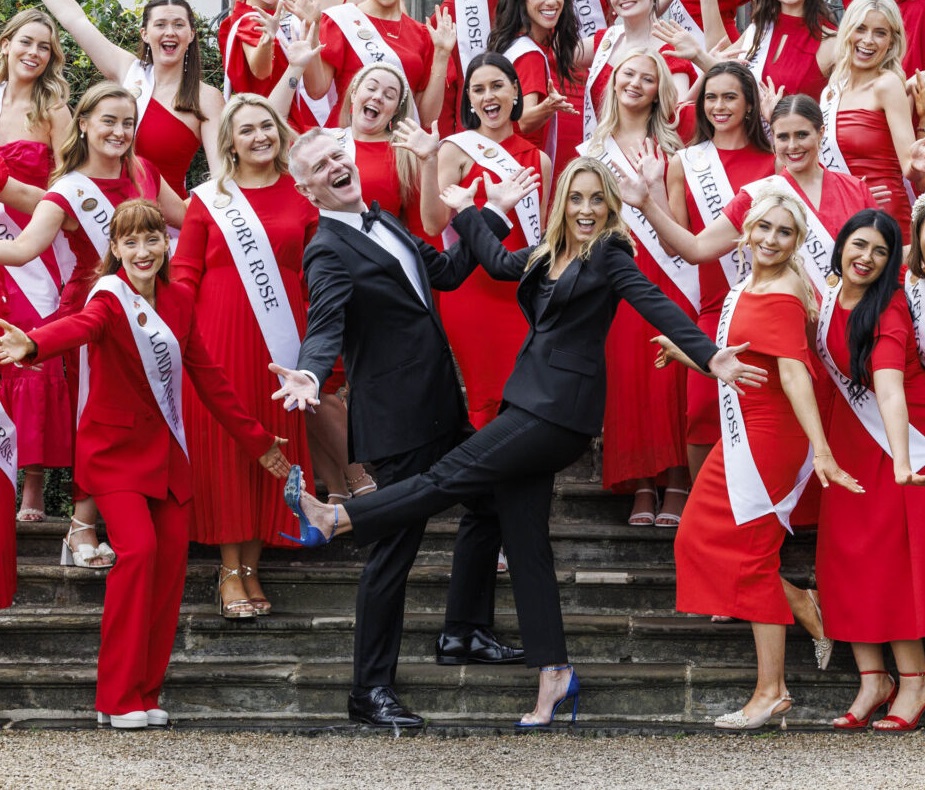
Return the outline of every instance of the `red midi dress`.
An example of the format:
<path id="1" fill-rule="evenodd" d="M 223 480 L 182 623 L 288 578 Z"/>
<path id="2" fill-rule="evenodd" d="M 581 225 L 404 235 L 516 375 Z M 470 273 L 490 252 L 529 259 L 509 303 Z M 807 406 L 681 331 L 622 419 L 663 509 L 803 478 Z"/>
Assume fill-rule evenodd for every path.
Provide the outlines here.
<path id="1" fill-rule="evenodd" d="M 290 440 L 283 450 L 292 463 L 304 467 L 309 484 L 312 478 L 303 411 L 287 412 L 269 396 L 280 387 L 278 378 L 267 370 L 270 355 L 226 242 L 202 201 L 194 194 L 184 222 L 176 254 L 171 261 L 172 278 L 196 292 L 196 318 L 206 349 L 225 374 L 247 412 L 254 415 L 272 433 Z M 293 546 L 279 538 L 278 531 L 292 532 L 294 520 L 282 497 L 283 481 L 271 477 L 240 448 L 191 389 L 184 386 L 184 413 L 193 478 L 193 514 L 189 538 L 204 544 L 234 543 L 258 539 L 271 544 Z M 274 185 L 259 189 L 242 189 L 268 234 L 301 339 L 307 324 L 301 262 L 303 250 L 317 225 L 317 210 L 296 191 L 291 175 L 282 175 Z"/>
<path id="2" fill-rule="evenodd" d="M 779 576 L 779 551 L 786 533 L 774 512 L 737 526 L 732 512 L 725 473 L 723 445 L 720 441 L 713 447 L 697 477 L 683 513 L 675 541 L 678 611 L 700 614 L 718 614 L 761 623 L 789 624 L 794 622 Z M 806 330 L 806 310 L 798 298 L 787 294 L 757 294 L 742 292 L 729 329 L 728 345 L 751 342 L 751 347 L 738 358 L 745 363 L 760 366 L 768 371 L 768 382 L 740 399 L 744 424 L 758 471 L 773 502 L 778 502 L 791 492 L 810 445 L 781 386 L 777 358 L 797 359 L 812 369 Z M 768 326 L 776 327 L 773 333 L 767 331 Z"/>
<path id="3" fill-rule="evenodd" d="M 15 511 L 16 501 L 16 488 L 5 474 L 0 471 L 0 609 L 6 608 L 11 605 L 17 586 L 17 553 Z"/>
<path id="4" fill-rule="evenodd" d="M 712 445 L 720 439 L 719 410 L 716 381 L 693 371 L 687 370 L 687 443 L 699 445 Z M 715 339 L 722 305 L 730 286 L 718 260 L 699 265 L 701 305 L 697 321 L 698 326 L 710 339 Z M 737 192 L 747 183 L 774 174 L 774 155 L 750 146 L 734 150 L 717 149 L 719 157 L 733 190 Z M 691 183 L 685 179 L 685 194 L 690 230 L 697 235 L 705 226 L 691 190 Z"/>
<path id="5" fill-rule="evenodd" d="M 441 293 L 440 312 L 454 354 L 461 370 L 466 392 L 470 420 L 477 429 L 482 428 L 496 416 L 501 403 L 503 386 L 512 371 L 517 354 L 523 343 L 528 327 L 516 299 L 517 283 L 494 280 L 479 266 L 457 290 Z M 515 134 L 500 143 L 523 167 L 533 167 L 541 174 L 540 150 L 526 139 Z M 503 243 L 506 249 L 516 251 L 529 245 L 514 210 L 507 216 L 514 225 Z M 475 163 L 459 185 L 466 188 L 487 170 Z M 481 208 L 487 200 L 484 185 L 480 183 L 475 198 L 476 205 Z"/>
<path id="6" fill-rule="evenodd" d="M 673 365 L 660 369 L 654 368 L 655 348 L 650 339 L 661 334 L 626 301 L 621 301 L 606 342 L 607 396 L 603 428 L 604 445 L 602 471 L 603 488 L 615 489 L 622 483 L 636 479 L 653 477 L 672 467 L 687 466 L 686 443 L 686 368 Z M 633 235 L 636 250 L 635 261 L 642 273 L 660 288 L 694 320 L 696 312 L 681 290 L 661 268 L 638 238 Z"/>
<path id="7" fill-rule="evenodd" d="M 827 636 L 839 641 L 878 643 L 895 640 L 911 640 L 925 637 L 925 489 L 913 486 L 899 486 L 895 483 L 892 459 L 870 435 L 841 394 L 836 396 L 827 435 L 835 458 L 866 490 L 860 496 L 833 485 L 823 493 L 817 540 L 816 575 Z M 879 332 L 870 362 L 871 372 L 885 369 L 902 370 L 910 425 L 925 432 L 925 373 L 919 361 L 909 309 L 903 291 L 898 290 L 880 319 Z M 850 311 L 836 304 L 827 337 L 827 346 L 837 368 L 846 375 L 850 375 L 850 356 L 845 334 Z"/>
<path id="8" fill-rule="evenodd" d="M 20 467 L 36 464 L 48 467 L 65 467 L 71 464 L 74 427 L 71 413 L 70 400 L 62 359 L 56 358 L 37 366 L 3 366 L 0 370 L 0 398 L 17 429 L 18 463 Z M 6 161 L 12 177 L 45 190 L 53 162 L 52 150 L 46 144 L 35 141 L 19 140 L 0 146 L 0 154 Z M 0 317 L 27 332 L 54 320 L 58 315 L 57 310 L 43 319 L 9 272 L 8 266 L 0 268 Z M 55 283 L 60 282 L 60 271 L 52 251 L 48 250 L 40 257 Z M 24 230 L 30 220 L 30 216 L 7 206 L 8 215 Z"/>
<path id="9" fill-rule="evenodd" d="M 869 186 L 887 186 L 891 192 L 890 203 L 880 207 L 897 220 L 902 231 L 904 244 L 910 244 L 911 205 L 903 181 L 902 169 L 896 153 L 885 112 L 881 110 L 852 109 L 837 112 L 837 143 L 853 176 L 864 179 Z"/>

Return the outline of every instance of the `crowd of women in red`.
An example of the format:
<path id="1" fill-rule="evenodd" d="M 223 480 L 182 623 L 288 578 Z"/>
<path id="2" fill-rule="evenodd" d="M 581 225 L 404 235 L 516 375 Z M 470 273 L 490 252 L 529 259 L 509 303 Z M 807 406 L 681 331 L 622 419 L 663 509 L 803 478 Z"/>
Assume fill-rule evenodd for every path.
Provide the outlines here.
<path id="1" fill-rule="evenodd" d="M 4 471 L 0 536 L 0 606 L 9 606 L 15 590 L 16 469 L 23 471 L 19 521 L 44 521 L 44 469 L 74 466 L 74 516 L 62 545 L 62 562 L 108 573 L 97 709 L 117 727 L 164 722 L 157 702 L 182 592 L 187 539 L 219 547 L 219 613 L 228 619 L 265 616 L 273 609 L 259 580 L 260 552 L 292 524 L 276 475 L 293 462 L 322 481 L 330 502 L 343 502 L 377 487 L 365 468 L 347 455 L 344 371 L 330 379 L 314 414 L 283 410 L 269 399 L 280 383 L 267 364 L 294 367 L 308 307 L 301 257 L 319 217 L 288 174 L 288 148 L 295 135 L 324 126 L 361 169 L 364 194 L 432 244 L 450 243 L 452 212 L 439 198 L 448 188 L 479 183 L 474 203 L 486 204 L 486 185 L 530 167 L 540 176 L 536 190 L 509 212 L 508 250 L 541 244 L 558 174 L 579 154 L 602 160 L 617 174 L 637 267 L 721 345 L 751 342 L 752 363 L 770 370 L 765 387 L 741 400 L 670 360 L 684 357 L 666 340 L 656 368 L 655 330 L 626 302 L 620 303 L 606 345 L 608 395 L 603 430 L 603 486 L 632 496 L 631 526 L 677 528 L 678 609 L 752 622 L 760 662 L 757 690 L 742 710 L 716 721 L 726 728 L 755 728 L 792 707 L 784 679 L 784 626 L 796 619 L 811 632 L 823 667 L 834 639 L 851 642 L 861 678 L 857 699 L 835 727 L 865 727 L 877 708 L 892 706 L 881 728 L 913 728 L 925 707 L 925 541 L 917 485 L 924 484 L 925 329 L 920 292 L 925 242 L 925 0 L 853 0 L 839 19 L 823 0 L 756 0 L 744 20 L 731 0 L 445 0 L 424 23 L 410 18 L 400 0 L 237 0 L 217 31 L 225 73 L 224 92 L 203 83 L 197 20 L 186 0 L 151 0 L 144 7 L 136 52 L 125 51 L 102 35 L 75 0 L 49 0 L 8 20 L 0 33 L 0 192 L 5 233 L 0 243 L 0 459 Z M 480 268 L 457 291 L 440 296 L 441 314 L 466 388 L 471 422 L 480 429 L 494 418 L 528 327 L 516 303 L 516 283 L 494 281 Z M 791 523 L 818 525 L 817 592 L 799 590 L 780 576 L 779 548 Z M 57 25 L 71 34 L 107 79 L 71 103 Z M 114 628 L 129 636 L 134 663 L 114 668 Z M 737 439 L 726 414 L 750 435 L 743 464 L 729 461 Z M 190 184 L 190 162 L 201 147 L 213 177 Z M 421 160 L 414 152 L 425 135 L 441 141 L 438 153 Z M 168 338 L 161 362 L 144 342 L 160 329 Z M 900 677 L 888 675 L 880 645 L 890 642 Z M 95 534 L 99 511 L 106 518 L 108 544 Z"/>

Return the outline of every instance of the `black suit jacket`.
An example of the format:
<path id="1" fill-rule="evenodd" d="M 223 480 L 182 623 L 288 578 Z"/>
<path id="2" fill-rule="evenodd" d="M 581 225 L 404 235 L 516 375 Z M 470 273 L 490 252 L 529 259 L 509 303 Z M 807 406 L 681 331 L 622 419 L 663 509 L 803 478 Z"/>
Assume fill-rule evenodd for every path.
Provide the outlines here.
<path id="1" fill-rule="evenodd" d="M 476 263 L 466 242 L 458 242 L 444 254 L 409 233 L 394 216 L 382 211 L 382 222 L 402 239 L 416 255 L 427 304 L 422 303 L 396 258 L 365 234 L 341 222 L 322 216 L 316 233 L 305 252 L 303 261 L 310 295 L 307 333 L 301 347 L 297 368 L 313 372 L 323 385 L 338 355 L 342 353 L 350 388 L 350 404 L 348 412 L 348 442 L 351 460 L 379 460 L 418 448 L 464 425 L 467 417 L 447 338 L 433 304 L 430 289 L 453 290 L 474 270 Z M 502 219 L 495 215 L 482 224 L 485 231 L 505 236 L 509 230 Z"/>
<path id="2" fill-rule="evenodd" d="M 538 315 L 535 308 L 537 290 L 548 268 L 543 260 L 524 271 L 532 247 L 511 253 L 499 243 L 486 224 L 485 215 L 473 207 L 459 214 L 452 222 L 461 238 L 467 240 L 480 263 L 496 279 L 520 281 L 516 296 L 530 328 L 503 393 L 504 401 L 566 428 L 592 436 L 599 435 L 603 422 L 606 394 L 605 341 L 620 300 L 626 298 L 643 317 L 672 339 L 688 356 L 703 368 L 718 349 L 663 292 L 640 272 L 633 259 L 630 244 L 614 235 L 594 245 L 587 260 L 574 259 L 556 282 L 551 297 Z"/>

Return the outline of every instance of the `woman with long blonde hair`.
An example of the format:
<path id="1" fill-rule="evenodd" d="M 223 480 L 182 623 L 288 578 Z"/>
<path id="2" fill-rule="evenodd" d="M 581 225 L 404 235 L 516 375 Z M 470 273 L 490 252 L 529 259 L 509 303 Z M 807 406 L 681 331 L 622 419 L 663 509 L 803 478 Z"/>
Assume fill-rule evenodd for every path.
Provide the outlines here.
<path id="1" fill-rule="evenodd" d="M 916 138 L 905 83 L 902 60 L 906 50 L 906 38 L 900 13 L 893 0 L 856 0 L 849 7 L 840 25 L 835 45 L 836 64 L 821 102 L 826 130 L 821 149 L 821 160 L 826 167 L 865 179 L 869 186 L 889 189 L 890 200 L 881 207 L 898 220 L 903 232 L 903 242 L 908 245 L 911 208 L 910 194 L 903 180 L 911 175 L 910 149 Z"/>
<path id="2" fill-rule="evenodd" d="M 601 429 L 606 397 L 605 341 L 619 302 L 625 299 L 679 342 L 700 365 L 729 382 L 760 383 L 762 370 L 740 364 L 734 357 L 742 348 L 719 351 L 663 293 L 640 273 L 633 260 L 633 245 L 622 219 L 619 189 L 606 164 L 583 156 L 570 163 L 559 179 L 545 238 L 539 245 L 512 252 L 504 248 L 493 231 L 499 221 L 488 208 L 478 212 L 474 205 L 477 182 L 466 189 L 454 184 L 443 193 L 446 204 L 458 213 L 452 224 L 476 258 L 494 278 L 519 282 L 517 299 L 531 328 L 504 391 L 505 409 L 491 422 L 425 472 L 343 505 L 323 505 L 293 484 L 286 494 L 303 525 L 303 535 L 314 544 L 326 542 L 337 532 L 354 529 L 362 541 L 372 532 L 380 536 L 398 531 L 412 518 L 423 518 L 469 496 L 495 495 L 528 665 L 538 669 L 539 690 L 535 708 L 520 719 L 518 727 L 548 726 L 562 702 L 572 699 L 572 721 L 577 717 L 579 681 L 568 659 L 548 526 L 554 474 L 578 458 Z M 506 210 L 535 187 L 535 181 L 520 175 L 487 189 L 492 204 Z M 286 404 L 304 405 L 312 390 L 291 370 L 280 394 Z M 465 246 L 456 245 L 447 255 L 469 255 Z"/>
<path id="3" fill-rule="evenodd" d="M 806 326 L 818 313 L 813 288 L 804 270 L 799 252 L 808 232 L 805 206 L 788 192 L 770 186 L 758 192 L 744 222 L 738 248 L 751 251 L 752 274 L 727 295 L 717 335 L 717 345 L 749 344 L 741 359 L 768 371 L 768 383 L 742 400 L 728 387 L 721 385 L 722 439 L 711 451 L 695 481 L 675 539 L 678 611 L 702 614 L 718 614 L 751 621 L 758 662 L 758 680 L 752 697 L 739 711 L 716 718 L 715 726 L 724 729 L 757 729 L 793 707 L 784 677 L 785 627 L 794 620 L 781 577 L 779 552 L 793 507 L 813 470 L 825 488 L 833 481 L 856 493 L 863 489 L 836 464 L 828 445 L 813 390 L 811 357 Z M 659 337 L 664 350 L 656 364 L 662 366 L 672 359 L 684 360 L 671 342 Z"/>
<path id="4" fill-rule="evenodd" d="M 630 525 L 677 527 L 690 484 L 686 455 L 685 374 L 679 367 L 666 372 L 653 371 L 647 342 L 656 332 L 626 303 L 617 312 L 616 327 L 608 342 L 608 385 L 611 392 L 604 421 L 603 486 L 615 490 L 626 488 L 636 495 L 629 521 Z M 577 150 L 623 166 L 635 165 L 650 139 L 668 156 L 683 146 L 674 128 L 677 92 L 664 58 L 652 49 L 629 49 L 616 63 L 602 101 L 599 124 L 590 140 Z M 638 214 L 624 204 L 623 215 L 633 233 L 637 249 L 636 262 L 643 274 L 655 283 L 693 319 L 699 307 L 699 283 L 697 271 L 666 254 Z M 652 191 L 659 203 L 670 214 L 664 179 Z M 665 476 L 666 491 L 661 511 L 656 486 L 658 476 Z"/>
<path id="5" fill-rule="evenodd" d="M 70 121 L 67 105 L 69 90 L 63 75 L 64 57 L 55 23 L 42 11 L 33 7 L 17 13 L 0 31 L 0 154 L 6 162 L 11 177 L 44 190 Z M 0 396 L 17 428 L 19 463 L 24 472 L 21 508 L 16 516 L 19 521 L 36 522 L 45 519 L 43 491 L 44 468 L 70 466 L 72 432 L 63 364 L 58 358 L 41 367 L 8 367 L 0 375 Z M 4 318 L 30 330 L 44 324 L 57 313 L 60 287 L 70 269 L 69 252 L 65 245 L 58 245 L 61 261 L 53 250 L 21 267 L 0 267 L 0 301 Z M 31 216 L 8 205 L 0 207 L 0 217 L 8 234 L 27 225 Z"/>
<path id="6" fill-rule="evenodd" d="M 269 399 L 279 382 L 266 370 L 270 361 L 292 365 L 306 327 L 306 306 L 302 286 L 302 252 L 317 226 L 317 211 L 297 193 L 288 169 L 289 129 L 265 98 L 248 92 L 234 95 L 222 113 L 217 136 L 220 167 L 215 178 L 195 189 L 172 264 L 173 278 L 195 292 L 197 322 L 207 350 L 229 377 L 243 403 L 278 435 L 290 438 L 289 454 L 298 463 L 310 466 L 305 421 L 301 413 L 279 411 Z M 271 607 L 257 577 L 263 543 L 279 543 L 278 535 L 291 521 L 280 502 L 281 486 L 260 473 L 248 455 L 240 450 L 200 399 L 190 392 L 184 404 L 193 474 L 194 501 L 190 535 L 193 541 L 220 546 L 219 613 L 228 619 L 270 614 Z"/>

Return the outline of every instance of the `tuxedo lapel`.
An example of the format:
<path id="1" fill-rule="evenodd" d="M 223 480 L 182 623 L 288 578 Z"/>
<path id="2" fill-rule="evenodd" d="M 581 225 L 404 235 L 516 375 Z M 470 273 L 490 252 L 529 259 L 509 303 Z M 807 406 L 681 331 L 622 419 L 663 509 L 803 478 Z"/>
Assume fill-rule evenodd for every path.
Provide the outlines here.
<path id="1" fill-rule="evenodd" d="M 406 245 L 413 256 L 416 265 L 418 276 L 427 305 L 429 310 L 433 310 L 433 305 L 429 277 L 418 249 L 409 231 L 389 212 L 383 211 L 379 221 L 384 224 Z M 401 275 L 405 282 L 414 290 L 402 269 Z"/>

